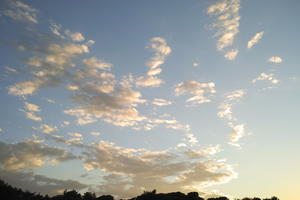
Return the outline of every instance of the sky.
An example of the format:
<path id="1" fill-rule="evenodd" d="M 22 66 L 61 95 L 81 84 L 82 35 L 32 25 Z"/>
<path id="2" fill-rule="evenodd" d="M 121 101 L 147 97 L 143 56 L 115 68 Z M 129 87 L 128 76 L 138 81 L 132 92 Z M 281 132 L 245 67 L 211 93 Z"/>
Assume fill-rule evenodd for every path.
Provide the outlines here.
<path id="1" fill-rule="evenodd" d="M 299 43 L 300 25 L 299 16 L 300 2 L 296 0 L 191 0 L 187 1 L 175 0 L 156 1 L 136 0 L 119 1 L 115 0 L 64 1 L 46 0 L 2 0 L 0 4 L 0 90 L 1 94 L 0 143 L 0 178 L 12 185 L 35 192 L 52 195 L 59 194 L 65 189 L 75 189 L 83 193 L 87 191 L 95 192 L 99 195 L 111 194 L 118 198 L 127 198 L 155 189 L 159 192 L 186 192 L 197 191 L 203 197 L 225 195 L 232 198 L 277 196 L 282 200 L 299 199 L 300 135 L 299 121 L 300 95 Z"/>

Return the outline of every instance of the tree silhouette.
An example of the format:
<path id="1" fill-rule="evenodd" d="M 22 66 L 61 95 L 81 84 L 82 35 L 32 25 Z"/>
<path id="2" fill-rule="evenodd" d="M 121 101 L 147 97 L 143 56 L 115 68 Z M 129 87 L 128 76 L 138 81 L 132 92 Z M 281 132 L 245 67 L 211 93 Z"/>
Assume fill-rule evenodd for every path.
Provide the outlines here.
<path id="1" fill-rule="evenodd" d="M 24 191 L 21 189 L 13 187 L 6 183 L 0 179 L 0 199 L 3 200 L 114 200 L 114 197 L 110 195 L 103 195 L 96 198 L 96 193 L 86 192 L 82 195 L 74 190 L 64 190 L 63 194 L 50 197 L 47 195 L 44 196 L 40 194 L 33 193 L 29 191 Z M 200 198 L 198 192 L 192 192 L 185 194 L 180 192 L 164 193 L 157 193 L 155 189 L 151 191 L 144 191 L 140 196 L 135 197 L 128 200 L 205 200 L 201 196 Z M 214 198 L 209 198 L 206 200 L 230 200 L 226 197 L 216 197 Z M 262 200 L 256 197 L 254 198 L 249 198 L 247 197 L 240 200 Z M 279 200 L 276 196 L 269 198 L 262 199 L 265 200 Z M 240 199 L 235 199 L 238 200 Z"/>

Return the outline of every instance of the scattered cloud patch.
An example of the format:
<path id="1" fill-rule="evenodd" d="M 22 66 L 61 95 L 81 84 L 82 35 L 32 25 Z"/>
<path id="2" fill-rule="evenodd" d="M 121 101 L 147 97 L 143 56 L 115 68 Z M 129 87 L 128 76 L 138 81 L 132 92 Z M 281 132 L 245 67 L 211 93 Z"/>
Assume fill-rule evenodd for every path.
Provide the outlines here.
<path id="1" fill-rule="evenodd" d="M 191 80 L 193 81 L 188 81 L 177 84 L 175 90 L 176 95 L 182 95 L 186 93 L 188 93 L 194 95 L 190 98 L 185 101 L 188 102 L 196 104 L 208 103 L 211 102 L 211 98 L 210 97 L 214 95 L 216 92 L 215 88 L 215 84 L 212 82 L 206 83 L 202 83 L 195 81 Z M 204 96 L 207 94 L 209 96 Z"/>
<path id="2" fill-rule="evenodd" d="M 155 37 L 150 40 L 150 41 L 147 47 L 153 50 L 155 54 L 154 55 L 146 64 L 148 66 L 149 70 L 146 76 L 142 76 L 137 78 L 136 83 L 137 86 L 144 87 L 156 87 L 160 86 L 163 82 L 164 81 L 156 77 L 154 77 L 162 72 L 162 70 L 160 67 L 165 61 L 166 57 L 170 54 L 172 50 L 171 49 L 167 44 L 166 40 L 163 38 L 159 37 Z"/>
<path id="3" fill-rule="evenodd" d="M 156 98 L 154 100 L 153 98 L 152 104 L 159 106 L 165 106 L 170 105 L 173 103 L 170 101 L 168 101 L 164 99 Z"/>
<path id="4" fill-rule="evenodd" d="M 262 38 L 264 34 L 264 32 L 261 32 L 257 33 L 253 36 L 251 40 L 249 40 L 247 44 L 247 48 L 249 49 L 256 45 Z"/>
<path id="5" fill-rule="evenodd" d="M 237 56 L 239 51 L 236 49 L 235 49 L 228 51 L 224 56 L 227 60 L 231 60 L 229 61 L 235 60 L 236 56 Z"/>
<path id="6" fill-rule="evenodd" d="M 274 78 L 274 74 L 270 73 L 269 74 L 264 72 L 262 72 L 258 77 L 252 80 L 252 83 L 256 83 L 258 81 L 262 80 L 266 80 L 273 84 L 278 84 L 279 82 L 279 80 Z"/>
<path id="7" fill-rule="evenodd" d="M 38 10 L 34 8 L 33 8 L 26 4 L 20 1 L 14 0 L 4 0 L 1 2 L 0 15 L 8 17 L 16 21 L 24 22 L 27 23 L 31 23 L 35 24 L 38 23 L 37 14 L 38 14 Z"/>
<path id="8" fill-rule="evenodd" d="M 215 23 L 211 26 L 216 29 L 216 33 L 215 36 L 218 37 L 217 44 L 217 46 L 216 44 L 218 50 L 223 50 L 223 49 L 232 45 L 234 41 L 235 36 L 239 33 L 240 18 L 239 14 L 240 4 L 240 0 L 220 0 L 216 3 L 211 5 L 207 8 L 207 13 L 216 17 Z"/>
<path id="9" fill-rule="evenodd" d="M 276 63 L 280 63 L 284 60 L 282 58 L 278 56 L 273 56 L 275 57 L 270 57 L 268 60 L 268 62 Z"/>

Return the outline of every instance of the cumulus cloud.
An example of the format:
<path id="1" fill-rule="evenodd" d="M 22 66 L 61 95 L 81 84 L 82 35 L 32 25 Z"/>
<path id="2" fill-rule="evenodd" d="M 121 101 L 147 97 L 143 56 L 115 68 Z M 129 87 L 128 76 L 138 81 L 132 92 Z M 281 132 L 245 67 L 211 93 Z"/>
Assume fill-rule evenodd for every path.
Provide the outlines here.
<path id="1" fill-rule="evenodd" d="M 275 63 L 281 63 L 282 62 L 282 58 L 278 56 L 273 56 L 275 57 L 271 57 L 267 60 L 270 62 Z"/>
<path id="2" fill-rule="evenodd" d="M 247 47 L 248 49 L 249 47 L 249 49 L 256 45 L 262 38 L 264 34 L 264 32 L 258 32 L 260 33 L 256 33 L 252 38 L 249 42 L 248 40 Z"/>
<path id="3" fill-rule="evenodd" d="M 66 30 L 65 33 L 66 35 L 70 37 L 73 41 L 78 42 L 85 40 L 85 39 L 82 33 L 78 32 L 71 32 L 70 30 Z"/>
<path id="4" fill-rule="evenodd" d="M 5 143 L 0 141 L 0 150 L 1 148 L 0 155 L 1 165 L 5 170 L 10 171 L 19 171 L 23 169 L 40 167 L 46 164 L 47 161 L 51 162 L 52 161 L 58 162 L 75 159 L 76 157 L 70 153 L 63 149 L 40 144 L 36 142 L 30 141 L 21 142 L 10 144 Z"/>
<path id="5" fill-rule="evenodd" d="M 167 56 L 171 53 L 171 49 L 167 44 L 166 40 L 163 38 L 159 37 L 155 37 L 150 40 L 150 41 L 147 47 L 148 48 L 152 49 L 155 53 L 153 57 L 146 63 L 149 69 L 146 76 L 142 76 L 137 78 L 136 83 L 137 86 L 144 87 L 156 87 L 160 86 L 163 82 L 162 80 L 154 76 L 160 74 L 163 70 L 159 67 L 164 63 Z"/>
<path id="6" fill-rule="evenodd" d="M 205 155 L 218 150 L 206 149 L 207 153 L 202 152 L 202 156 L 195 156 L 192 160 L 185 150 L 179 152 L 173 153 L 169 150 L 161 151 L 151 151 L 143 149 L 134 149 L 117 146 L 109 142 L 101 141 L 92 146 L 86 151 L 84 160 L 86 170 L 101 170 L 107 173 L 103 178 L 104 182 L 96 187 L 105 193 L 119 195 L 119 197 L 126 197 L 135 195 L 141 192 L 145 188 L 155 188 L 158 190 L 166 192 L 171 191 L 179 191 L 187 192 L 193 190 L 200 190 L 208 186 L 227 182 L 236 177 L 236 173 L 232 170 L 231 166 L 219 160 L 207 159 Z"/>
<path id="7" fill-rule="evenodd" d="M 234 60 L 238 54 L 239 51 L 237 49 L 234 49 L 229 51 L 223 56 L 228 60 Z"/>
<path id="8" fill-rule="evenodd" d="M 252 80 L 252 83 L 254 83 L 261 80 L 266 80 L 273 84 L 278 84 L 279 82 L 279 80 L 274 78 L 274 74 L 270 73 L 270 74 L 263 72 L 259 75 L 259 76 Z"/>
<path id="9" fill-rule="evenodd" d="M 215 84 L 212 82 L 206 83 L 202 83 L 195 81 L 191 80 L 193 81 L 188 81 L 177 84 L 175 90 L 176 95 L 181 95 L 187 93 L 189 93 L 193 95 L 192 97 L 186 100 L 186 102 L 190 102 L 196 104 L 206 103 L 211 102 L 211 96 L 213 96 L 216 92 L 215 88 Z M 209 96 L 204 96 L 207 94 Z"/>
<path id="10" fill-rule="evenodd" d="M 239 14 L 240 4 L 240 0 L 221 0 L 216 3 L 209 6 L 207 10 L 207 14 L 212 15 L 218 17 L 212 27 L 216 29 L 216 33 L 215 36 L 218 37 L 217 45 L 216 45 L 218 50 L 223 50 L 223 49 L 232 45 L 234 41 L 235 36 L 239 33 L 240 18 Z"/>
<path id="11" fill-rule="evenodd" d="M 154 100 L 153 98 L 152 104 L 159 106 L 165 106 L 170 105 L 173 103 L 170 101 L 168 101 L 164 99 L 156 98 Z"/>
<path id="12" fill-rule="evenodd" d="M 12 0 L 4 0 L 1 2 L 0 15 L 8 17 L 16 21 L 18 21 L 28 23 L 38 23 L 37 15 L 38 11 L 37 9 L 33 8 L 26 4 L 20 1 Z"/>

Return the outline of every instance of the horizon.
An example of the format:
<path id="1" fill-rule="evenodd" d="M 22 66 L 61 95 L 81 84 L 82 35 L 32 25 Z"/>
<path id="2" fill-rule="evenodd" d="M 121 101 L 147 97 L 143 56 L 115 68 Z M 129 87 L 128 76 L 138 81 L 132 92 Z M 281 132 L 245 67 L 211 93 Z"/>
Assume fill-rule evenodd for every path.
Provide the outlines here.
<path id="1" fill-rule="evenodd" d="M 300 2 L 292 0 L 285 1 L 207 0 L 130 1 L 102 0 L 79 1 L 23 0 L 3 0 L 0 4 L 0 71 L 1 110 L 0 131 L 0 178 L 13 186 L 39 193 L 52 195 L 59 194 L 66 189 L 74 189 L 82 193 L 89 191 L 98 195 L 110 194 L 118 198 L 129 198 L 154 189 L 161 193 L 180 191 L 184 193 L 196 191 L 203 197 L 226 196 L 230 198 L 255 197 L 268 198 L 275 195 L 282 200 L 291 200 L 300 198 L 298 187 L 300 178 L 299 168 L 300 134 L 298 111 L 300 107 L 300 72 L 297 54 L 300 50 L 299 41 L 300 27 L 299 16 Z"/>

